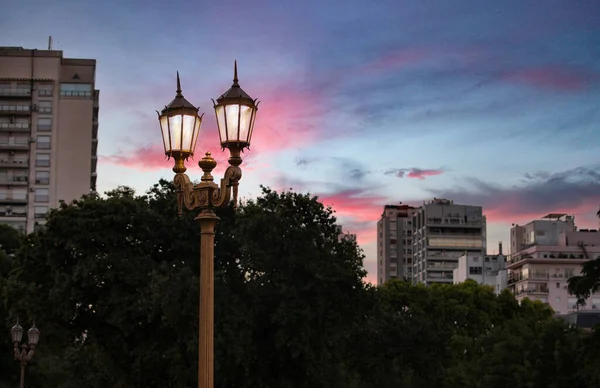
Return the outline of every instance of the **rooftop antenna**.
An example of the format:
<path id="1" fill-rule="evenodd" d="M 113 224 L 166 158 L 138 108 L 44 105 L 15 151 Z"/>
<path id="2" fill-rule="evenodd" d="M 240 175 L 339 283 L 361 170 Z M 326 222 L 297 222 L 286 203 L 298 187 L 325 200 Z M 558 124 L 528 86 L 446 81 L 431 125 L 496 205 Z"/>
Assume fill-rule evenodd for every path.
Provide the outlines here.
<path id="1" fill-rule="evenodd" d="M 52 50 L 52 45 L 53 41 L 52 40 L 52 36 L 49 36 L 48 43 L 48 50 Z"/>

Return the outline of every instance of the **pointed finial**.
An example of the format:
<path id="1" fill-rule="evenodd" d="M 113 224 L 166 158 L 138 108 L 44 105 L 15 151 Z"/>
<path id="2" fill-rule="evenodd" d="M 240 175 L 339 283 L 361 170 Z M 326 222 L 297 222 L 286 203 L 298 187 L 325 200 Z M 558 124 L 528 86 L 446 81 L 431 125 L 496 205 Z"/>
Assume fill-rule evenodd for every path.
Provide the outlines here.
<path id="1" fill-rule="evenodd" d="M 238 81 L 239 81 L 238 78 L 237 64 L 237 60 L 234 60 L 234 74 L 233 85 L 235 86 L 239 86 Z"/>
<path id="2" fill-rule="evenodd" d="M 177 91 L 176 89 L 177 96 L 182 96 L 182 92 L 180 82 L 180 78 L 178 70 L 177 73 Z"/>

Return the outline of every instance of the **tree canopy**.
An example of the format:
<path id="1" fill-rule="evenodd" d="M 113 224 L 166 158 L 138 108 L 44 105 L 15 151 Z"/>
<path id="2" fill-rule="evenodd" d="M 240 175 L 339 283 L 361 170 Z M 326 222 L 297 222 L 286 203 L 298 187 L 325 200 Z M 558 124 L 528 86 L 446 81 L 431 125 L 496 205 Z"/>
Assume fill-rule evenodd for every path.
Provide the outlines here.
<path id="1" fill-rule="evenodd" d="M 462 284 L 426 287 L 395 281 L 377 288 L 364 283 L 363 254 L 354 240 L 340 235 L 333 211 L 308 194 L 274 191 L 264 187 L 260 197 L 242 203 L 238 210 L 220 209 L 215 248 L 215 366 L 216 388 L 278 387 L 353 388 L 438 386 L 445 387 L 600 387 L 598 333 L 586 334 L 555 320 L 551 310 L 537 301 L 518 304 L 510 293 L 495 295 L 493 290 L 470 281 Z M 193 220 L 196 214 L 189 212 L 178 218 L 174 185 L 163 180 L 141 196 L 125 186 L 108 193 L 105 198 L 89 195 L 50 212 L 45 226 L 23 239 L 15 235 L 2 244 L 11 250 L 10 256 L 0 251 L 2 298 L 0 318 L 7 326 L 0 357 L 0 384 L 15 384 L 19 366 L 12 359 L 8 331 L 18 316 L 25 329 L 35 319 L 43 335 L 26 379 L 29 387 L 124 387 L 195 387 L 197 378 L 199 245 L 199 227 Z"/>

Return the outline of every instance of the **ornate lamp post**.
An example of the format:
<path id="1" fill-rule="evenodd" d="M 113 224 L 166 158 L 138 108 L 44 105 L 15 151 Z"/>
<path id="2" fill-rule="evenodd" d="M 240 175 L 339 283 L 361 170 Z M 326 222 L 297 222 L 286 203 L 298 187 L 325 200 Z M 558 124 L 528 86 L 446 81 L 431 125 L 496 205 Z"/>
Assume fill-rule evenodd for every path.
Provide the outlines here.
<path id="1" fill-rule="evenodd" d="M 24 384 L 25 368 L 34 355 L 35 348 L 39 340 L 40 332 L 35 326 L 35 324 L 28 330 L 28 343 L 23 343 L 20 350 L 19 347 L 23 334 L 23 329 L 17 321 L 16 325 L 11 328 L 11 335 L 14 348 L 14 359 L 20 363 L 21 370 L 20 377 L 20 388 L 24 388 Z"/>
<path id="2" fill-rule="evenodd" d="M 177 74 L 177 93 L 175 99 L 158 114 L 162 133 L 165 152 L 168 158 L 173 158 L 175 162 L 173 169 L 175 173 L 174 183 L 178 191 L 178 211 L 181 216 L 183 206 L 190 210 L 201 209 L 196 219 L 200 222 L 201 230 L 200 269 L 199 342 L 198 388 L 214 388 L 214 246 L 215 226 L 219 219 L 214 212 L 215 208 L 226 207 L 232 200 L 235 207 L 237 203 L 238 184 L 243 174 L 239 166 L 242 162 L 241 153 L 243 149 L 249 147 L 259 103 L 242 90 L 238 82 L 237 63 L 234 63 L 234 78 L 232 87 L 217 99 L 214 105 L 222 150 L 226 148 L 230 150 L 229 165 L 219 186 L 215 183 L 211 173 L 217 164 L 208 151 L 198 164 L 204 173 L 199 184 L 193 185 L 186 173 L 185 162 L 194 152 L 203 116 L 198 114 L 198 109 L 186 100 L 181 93 L 179 74 Z"/>

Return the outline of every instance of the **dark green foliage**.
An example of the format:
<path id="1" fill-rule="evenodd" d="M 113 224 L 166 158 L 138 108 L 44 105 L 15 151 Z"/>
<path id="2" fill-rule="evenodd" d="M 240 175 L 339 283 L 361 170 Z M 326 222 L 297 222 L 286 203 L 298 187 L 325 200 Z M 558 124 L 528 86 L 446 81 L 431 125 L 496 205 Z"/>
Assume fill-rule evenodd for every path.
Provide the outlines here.
<path id="1" fill-rule="evenodd" d="M 323 206 L 316 197 L 290 192 L 278 193 L 264 187 L 261 197 L 243 204 L 235 212 L 231 207 L 219 211 L 215 251 L 215 375 L 217 388 L 273 388 L 502 387 L 600 387 L 600 344 L 598 334 L 584 334 L 555 320 L 551 311 L 542 304 L 527 301 L 519 305 L 508 291 L 496 297 L 492 290 L 469 281 L 459 285 L 423 287 L 395 281 L 378 288 L 363 283 L 362 253 L 353 240 L 340 238 L 332 210 Z M 8 332 L 17 316 L 27 326 L 35 318 L 42 335 L 36 356 L 26 375 L 30 387 L 74 388 L 195 387 L 197 378 L 199 231 L 192 211 L 178 219 L 174 186 L 164 180 L 140 197 L 127 187 L 117 188 L 103 199 L 90 195 L 50 213 L 46 227 L 24 238 L 7 229 L 0 237 L 4 250 L 0 250 L 0 316 L 6 335 L 0 335 L 0 387 L 17 385 L 18 365 L 12 358 Z"/>
<path id="2" fill-rule="evenodd" d="M 569 292 L 574 295 L 577 296 L 579 305 L 585 305 L 585 300 L 589 298 L 591 295 L 600 291 L 600 255 L 598 257 L 583 264 L 581 274 L 580 276 L 574 276 L 568 279 Z"/>

